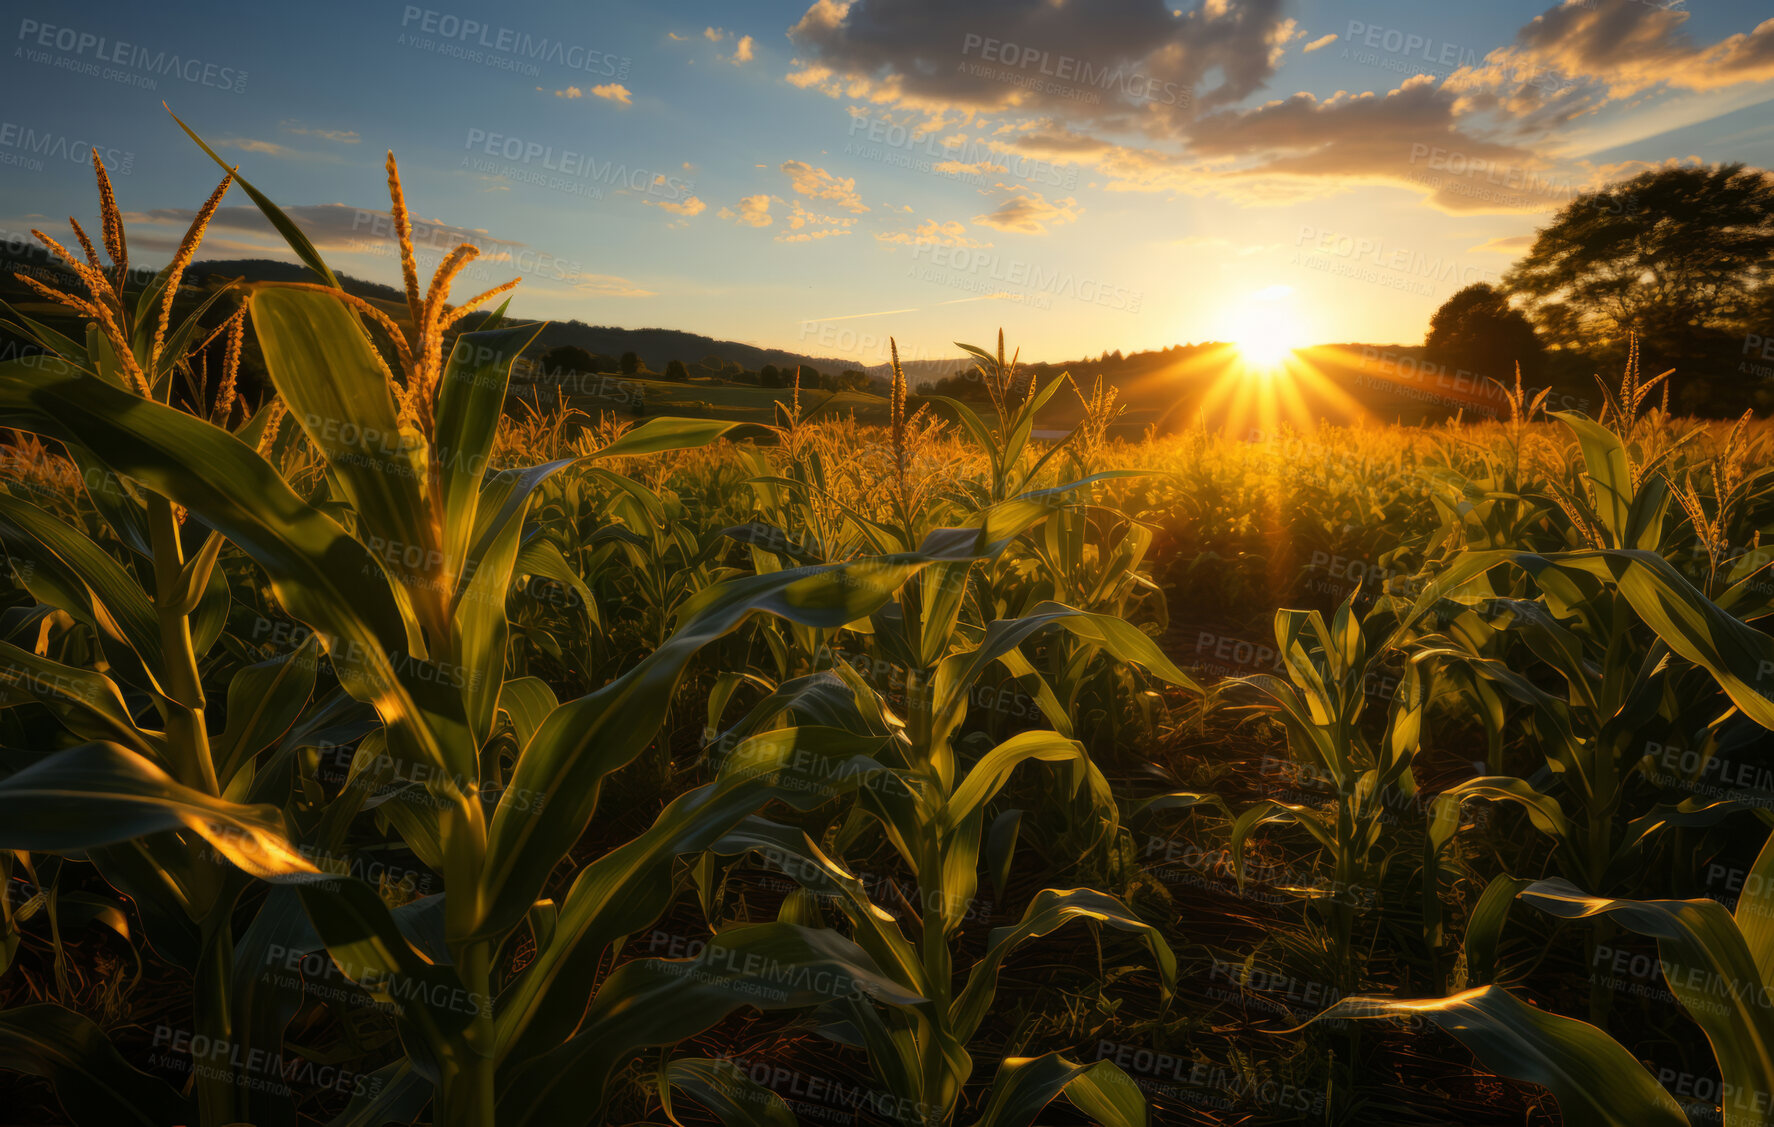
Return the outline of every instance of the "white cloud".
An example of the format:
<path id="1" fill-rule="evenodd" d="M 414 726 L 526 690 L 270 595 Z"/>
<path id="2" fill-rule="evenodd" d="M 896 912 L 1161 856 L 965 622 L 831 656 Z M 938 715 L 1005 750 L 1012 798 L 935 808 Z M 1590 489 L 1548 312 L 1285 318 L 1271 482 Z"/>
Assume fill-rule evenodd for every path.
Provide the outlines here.
<path id="1" fill-rule="evenodd" d="M 356 130 L 341 130 L 306 127 L 292 120 L 287 120 L 280 123 L 280 128 L 287 132 L 300 135 L 312 136 L 342 144 L 358 144 L 362 138 Z"/>
<path id="2" fill-rule="evenodd" d="M 760 228 L 770 226 L 774 221 L 769 209 L 773 198 L 766 193 L 745 197 L 740 201 L 737 210 L 724 207 L 717 213 L 720 218 L 734 222 L 740 225 Z"/>
<path id="3" fill-rule="evenodd" d="M 1081 211 L 1075 199 L 1070 197 L 1050 202 L 1041 193 L 1024 186 L 1012 186 L 1000 183 L 996 188 L 1004 193 L 998 206 L 992 211 L 974 217 L 973 222 L 1008 232 L 1031 234 L 1046 234 L 1050 225 L 1060 225 L 1075 221 Z"/>
<path id="4" fill-rule="evenodd" d="M 792 160 L 783 163 L 780 168 L 790 179 L 794 192 L 816 198 L 828 199 L 853 212 L 864 212 L 870 210 L 855 191 L 855 178 L 839 177 L 825 170 L 800 161 Z"/>

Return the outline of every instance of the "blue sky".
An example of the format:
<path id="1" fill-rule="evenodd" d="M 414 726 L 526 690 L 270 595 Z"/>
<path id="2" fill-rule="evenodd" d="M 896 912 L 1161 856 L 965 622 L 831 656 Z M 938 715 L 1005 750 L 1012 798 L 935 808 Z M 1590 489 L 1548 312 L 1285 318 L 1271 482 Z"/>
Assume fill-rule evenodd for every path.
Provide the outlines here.
<path id="1" fill-rule="evenodd" d="M 164 101 L 309 229 L 335 269 L 398 284 L 399 268 L 387 232 L 383 154 L 397 152 L 411 210 L 425 223 L 422 264 L 466 236 L 484 251 L 457 296 L 524 275 L 516 309 L 530 316 L 673 328 L 875 364 L 892 333 L 908 356 L 952 356 L 952 340 L 987 340 L 1000 325 L 1027 355 L 1049 360 L 1213 338 L 1415 342 L 1438 303 L 1468 281 L 1495 280 L 1570 195 L 1665 162 L 1736 160 L 1774 166 L 1774 21 L 1765 5 L 1627 0 L 1469 4 L 1102 0 L 855 0 L 851 3 L 406 3 L 200 4 L 9 4 L 12 46 L 0 85 L 0 238 L 97 214 L 85 145 L 107 154 L 140 261 L 163 262 L 218 173 L 161 109 Z M 278 244 L 237 189 L 206 244 L 207 257 L 277 254 Z"/>

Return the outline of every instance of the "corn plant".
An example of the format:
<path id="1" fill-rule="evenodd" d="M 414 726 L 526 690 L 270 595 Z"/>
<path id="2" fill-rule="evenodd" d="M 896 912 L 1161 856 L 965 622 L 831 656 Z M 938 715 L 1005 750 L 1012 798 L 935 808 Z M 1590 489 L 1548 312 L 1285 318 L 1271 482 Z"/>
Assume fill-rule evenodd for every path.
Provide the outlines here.
<path id="1" fill-rule="evenodd" d="M 212 732 L 202 670 L 219 642 L 231 599 L 218 559 L 225 541 L 220 531 L 189 520 L 173 500 L 112 467 L 105 437 L 37 415 L 31 389 L 74 376 L 112 396 L 117 412 L 151 410 L 240 446 L 261 440 L 272 412 L 259 410 L 232 432 L 244 311 L 226 317 L 227 361 L 214 391 L 193 381 L 190 353 L 211 310 L 236 295 L 233 286 L 220 287 L 181 320 L 173 316 L 183 274 L 233 179 L 227 175 L 194 218 L 170 264 L 132 294 L 126 231 L 102 162 L 94 155 L 108 271 L 79 222 L 70 219 L 81 257 L 39 231 L 38 237 L 82 281 L 84 296 L 24 277 L 41 295 L 89 319 L 85 339 L 75 340 L 10 309 L 9 321 L 45 351 L 7 366 L 8 418 L 63 444 L 103 525 L 102 541 L 63 521 L 14 490 L 0 494 L 0 533 L 15 575 L 46 618 L 34 649 L 0 641 L 6 687 L 0 705 L 40 704 L 78 745 L 43 757 L 5 782 L 17 848 L 83 851 L 114 885 L 135 898 L 161 952 L 194 974 L 199 1034 L 226 1038 L 233 1022 L 229 919 L 252 877 L 279 873 L 300 862 L 283 840 L 287 785 L 254 775 L 255 757 L 284 734 L 315 688 L 311 649 L 238 669 L 228 686 L 228 724 Z M 57 1035 L 91 1042 L 103 1036 L 73 1013 L 19 1018 L 32 1060 L 49 1059 Z M 199 1075 L 196 1095 L 216 1123 L 235 1118 L 242 1101 L 230 1083 Z M 66 790 L 102 776 L 113 784 L 84 800 Z M 155 1094 L 143 1108 L 165 1109 L 174 1102 L 143 1078 L 135 1088 Z M 101 1050 L 94 1057 L 114 1073 L 119 1062 Z M 236 865 L 217 867 L 218 852 Z"/>
<path id="2" fill-rule="evenodd" d="M 1246 839 L 1260 826 L 1287 822 L 1305 828 L 1330 859 L 1331 879 L 1327 887 L 1305 893 L 1327 919 L 1344 990 L 1354 986 L 1354 917 L 1363 900 L 1372 901 L 1397 853 L 1388 826 L 1415 802 L 1416 783 L 1411 767 L 1420 742 L 1426 700 L 1416 667 L 1406 665 L 1393 693 L 1380 692 L 1392 682 L 1383 663 L 1395 651 L 1395 626 L 1381 609 L 1358 616 L 1351 594 L 1327 624 L 1320 612 L 1278 611 L 1274 622 L 1277 647 L 1288 680 L 1264 673 L 1240 679 L 1233 684 L 1259 693 L 1263 707 L 1286 729 L 1291 757 L 1306 778 L 1325 782 L 1333 794 L 1328 810 L 1297 802 L 1263 800 L 1237 816 L 1232 825 L 1230 843 L 1237 878 L 1243 887 Z M 1389 705 L 1383 738 L 1375 741 L 1361 723 L 1371 697 L 1382 695 Z"/>
<path id="3" fill-rule="evenodd" d="M 1433 891 L 1437 857 L 1459 828 L 1459 805 L 1469 798 L 1510 803 L 1524 810 L 1535 828 L 1556 842 L 1554 859 L 1569 880 L 1605 890 L 1639 874 L 1646 848 L 1671 827 L 1709 824 L 1746 806 L 1731 795 L 1667 803 L 1633 799 L 1634 787 L 1656 765 L 1645 753 L 1646 741 L 1711 749 L 1732 722 L 1770 726 L 1774 711 L 1762 686 L 1773 672 L 1774 643 L 1730 613 L 1765 614 L 1767 603 L 1741 598 L 1751 587 L 1741 582 L 1716 603 L 1694 588 L 1660 553 L 1671 492 L 1665 479 L 1648 473 L 1621 435 L 1578 413 L 1556 413 L 1578 437 L 1594 499 L 1558 492 L 1559 504 L 1593 547 L 1545 554 L 1498 550 L 1462 553 L 1448 565 L 1417 605 L 1420 613 L 1452 593 L 1468 608 L 1451 612 L 1445 634 L 1424 637 L 1418 659 L 1463 671 L 1469 688 L 1482 681 L 1496 693 L 1471 697 L 1474 710 L 1489 717 L 1494 743 L 1500 730 L 1497 695 L 1526 704 L 1546 768 L 1526 778 L 1491 774 L 1458 784 L 1436 799 L 1427 854 Z M 1559 675 L 1565 695 L 1548 690 L 1518 670 L 1521 649 Z M 1593 993 L 1592 1019 L 1604 1019 L 1608 995 Z M 1534 585 L 1531 593 L 1516 588 L 1517 571 Z M 1650 644 L 1636 640 L 1641 624 L 1652 628 Z"/>
<path id="4" fill-rule="evenodd" d="M 225 997 L 204 1002 L 200 1022 L 275 1053 L 282 1037 L 275 1009 L 236 1021 L 225 984 L 255 981 L 262 949 L 325 950 L 342 975 L 378 1001 L 397 1006 L 405 1057 L 377 1074 L 387 1084 L 347 1114 L 362 1119 L 433 1102 L 437 1123 L 588 1121 L 597 1115 L 609 1069 L 637 1046 L 671 1043 L 758 999 L 752 964 L 828 972 L 880 986 L 866 955 L 848 941 L 783 924 L 751 929 L 696 966 L 637 963 L 595 989 L 595 954 L 663 909 L 670 866 L 773 798 L 796 799 L 768 773 L 680 797 L 648 832 L 583 871 L 557 912 L 538 904 L 550 875 L 592 819 L 602 781 L 648 746 L 694 654 L 761 612 L 829 628 L 867 617 L 915 573 L 951 555 L 913 553 L 743 579 L 703 591 L 668 640 L 620 679 L 564 705 L 541 683 L 506 678 L 506 602 L 528 502 L 539 484 L 577 462 L 707 443 L 727 425 L 656 419 L 583 458 L 491 474 L 486 470 L 511 362 L 536 330 L 493 323 L 444 347 L 446 333 L 498 289 L 453 309 L 445 303 L 449 280 L 475 253 L 465 246 L 446 258 L 428 292 L 419 291 L 399 174 L 390 155 L 389 182 L 412 320 L 404 329 L 376 307 L 345 293 L 287 215 L 240 181 L 322 283 L 252 287 L 246 305 L 281 401 L 325 463 L 330 515 L 298 496 L 251 444 L 145 394 L 159 365 L 118 363 L 115 345 L 86 351 L 50 338 L 59 356 L 0 367 L 0 412 L 9 424 L 59 439 L 141 490 L 155 513 L 162 582 L 151 605 L 108 557 L 64 537 L 56 557 L 70 580 L 45 591 L 129 648 L 166 701 L 164 729 L 139 729 L 105 676 L 85 669 L 56 672 L 99 690 L 70 719 L 87 744 L 48 753 L 0 783 L 4 847 L 61 853 L 119 847 L 165 882 L 182 870 L 161 862 L 181 831 L 199 835 L 246 873 L 293 884 L 295 892 L 239 939 L 212 923 L 198 970 Z M 190 558 L 177 554 L 175 505 L 263 569 L 280 607 L 311 630 L 345 693 L 371 707 L 382 728 L 359 747 L 343 797 L 360 803 L 388 768 L 419 784 L 429 801 L 378 807 L 414 854 L 443 873 L 445 892 L 398 916 L 361 880 L 325 879 L 300 849 L 303 818 L 225 793 L 209 737 L 172 608 L 188 616 L 219 546 Z M 564 1054 L 596 1061 L 569 1100 L 547 1105 L 527 1078 Z M 197 1094 L 205 1124 L 241 1119 L 229 1077 Z M 500 955 L 521 931 L 535 939 L 536 956 L 513 976 Z M 228 745 L 249 774 L 258 744 Z M 771 994 L 777 1005 L 806 1005 L 807 989 Z M 399 378 L 378 352 L 372 328 L 397 361 Z M 166 643 L 183 664 L 160 677 Z"/>
<path id="5" fill-rule="evenodd" d="M 1447 998 L 1411 1001 L 1356 996 L 1342 999 L 1318 1018 L 1422 1017 L 1463 1041 L 1491 1070 L 1549 1087 L 1567 1124 L 1687 1124 L 1721 1115 L 1725 1127 L 1748 1127 L 1765 1122 L 1767 1102 L 1774 1097 L 1774 837 L 1759 854 L 1734 912 L 1713 900 L 1630 900 L 1592 896 L 1564 879 L 1529 882 L 1503 877 L 1489 887 L 1474 914 L 1475 932 L 1468 935 L 1468 951 L 1480 976 L 1489 976 L 1496 937 L 1515 898 L 1561 919 L 1607 918 L 1622 928 L 1657 940 L 1660 966 L 1670 991 L 1709 1040 L 1721 1077 L 1721 1106 L 1702 1104 L 1683 1107 L 1626 1048 L 1592 1024 L 1550 1013 L 1521 1001 L 1505 987 L 1488 982 Z"/>
<path id="6" fill-rule="evenodd" d="M 1177 686 L 1199 689 L 1159 651 L 1149 637 L 1118 617 L 1045 602 L 1018 617 L 968 624 L 963 612 L 995 605 L 983 593 L 988 569 L 1020 538 L 1052 517 L 1071 486 L 1013 493 L 965 514 L 958 529 L 929 528 L 938 502 L 908 478 L 918 419 L 906 413 L 905 380 L 895 361 L 888 519 L 857 519 L 863 538 L 880 547 L 948 543 L 967 555 L 935 564 L 872 615 L 867 634 L 877 652 L 905 673 L 902 717 L 884 692 L 848 668 L 782 683 L 716 745 L 769 739 L 769 720 L 819 701 L 818 715 L 847 720 L 842 738 L 873 741 L 876 766 L 834 839 L 840 852 L 876 834 L 883 835 L 918 887 L 915 934 L 907 936 L 862 895 L 854 878 L 796 831 L 756 829 L 767 838 L 738 836 L 723 847 L 729 853 L 749 851 L 762 839 L 816 895 L 835 896 L 859 943 L 903 990 L 926 1001 L 882 1014 L 846 1014 L 863 1032 L 877 1078 L 931 1125 L 950 1122 L 973 1067 L 966 1050 L 994 995 L 998 964 L 1019 944 L 1081 917 L 1144 936 L 1168 992 L 1175 971 L 1172 956 L 1155 931 L 1111 897 L 1088 889 L 1046 890 L 1036 897 L 1019 924 L 995 932 L 986 955 L 957 991 L 951 949 L 977 889 L 987 804 L 1023 762 L 1060 764 L 1079 819 L 1092 823 L 1099 843 L 1119 844 L 1118 816 L 1108 784 L 1075 738 L 1066 708 L 1019 648 L 1038 634 L 1062 630 L 1120 661 L 1134 663 Z M 1109 1087 L 1113 1066 L 1083 1066 L 1045 1056 L 1001 1070 L 989 1101 L 986 1123 L 1043 1105 L 1064 1089 L 1091 1108 L 1117 1090 L 1120 1098 L 1097 1109 L 1112 1122 L 1130 1122 L 1134 1107 L 1144 1108 L 1131 1084 Z M 973 690 L 993 667 L 1000 667 L 1028 693 L 1053 730 L 1026 730 L 992 742 L 968 766 L 958 745 Z M 994 822 L 988 865 L 996 875 L 1007 871 L 1016 841 L 1017 816 L 1008 810 Z M 721 777 L 745 774 L 752 768 L 738 748 L 718 758 Z"/>
<path id="7" fill-rule="evenodd" d="M 860 1032 L 878 1081 L 926 1124 L 950 1123 L 974 1066 L 966 1048 L 990 1009 L 1000 965 L 1018 946 L 1076 919 L 1133 932 L 1147 943 L 1166 997 L 1174 982 L 1174 958 L 1161 936 L 1113 897 L 1085 888 L 1044 890 L 1036 895 L 1018 923 L 993 931 L 984 954 L 957 989 L 951 948 L 976 898 L 987 805 L 1021 764 L 1054 763 L 1112 839 L 1117 822 L 1109 786 L 1079 743 L 1058 731 L 1027 730 L 996 743 L 965 766 L 953 746 L 975 684 L 995 662 L 1024 669 L 1016 648 L 1039 630 L 1062 627 L 1178 683 L 1188 683 L 1144 636 L 1121 620 L 1051 604 L 1024 618 L 991 623 L 978 647 L 958 649 L 941 660 L 925 692 L 911 695 L 903 720 L 875 688 L 847 667 L 783 685 L 719 742 L 733 749 L 719 758 L 721 777 L 743 776 L 755 769 L 745 749 L 780 738 L 765 727 L 769 717 L 805 709 L 839 722 L 825 738 L 836 743 L 860 740 L 872 745 L 867 784 L 855 791 L 855 807 L 834 838 L 839 850 L 862 842 L 869 825 L 884 836 L 918 888 L 910 935 L 868 898 L 859 880 L 797 829 L 757 819 L 715 847 L 717 853 L 763 852 L 810 893 L 838 908 L 861 946 L 900 990 L 925 1001 L 881 1012 L 847 1007 L 842 1017 Z M 1144 1099 L 1111 1062 L 1082 1065 L 1053 1054 L 1005 1063 L 996 1077 L 981 1124 L 1017 1122 L 1062 1092 L 1106 1123 L 1144 1122 Z M 993 833 L 986 864 L 999 877 L 1008 870 L 1016 838 L 1013 830 Z M 1035 680 L 1034 692 L 1051 709 L 1051 691 Z"/>

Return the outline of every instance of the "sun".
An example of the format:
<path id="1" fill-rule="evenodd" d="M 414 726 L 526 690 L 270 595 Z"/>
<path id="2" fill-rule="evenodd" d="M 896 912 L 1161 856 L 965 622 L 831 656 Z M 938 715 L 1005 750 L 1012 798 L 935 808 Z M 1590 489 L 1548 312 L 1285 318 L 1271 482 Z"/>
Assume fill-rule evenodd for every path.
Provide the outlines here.
<path id="1" fill-rule="evenodd" d="M 1302 343 L 1295 336 L 1269 331 L 1261 333 L 1237 336 L 1233 342 L 1237 350 L 1239 359 L 1248 370 L 1261 374 L 1269 374 L 1281 369 Z"/>
<path id="2" fill-rule="evenodd" d="M 1320 328 L 1312 312 L 1298 307 L 1292 286 L 1277 284 L 1235 296 L 1218 314 L 1216 335 L 1220 344 L 1201 355 L 1199 372 L 1206 380 L 1201 394 L 1188 400 L 1190 410 L 1202 424 L 1220 428 L 1229 434 L 1269 433 L 1286 426 L 1308 431 L 1320 421 L 1352 421 L 1362 416 L 1361 405 L 1320 366 L 1323 349 L 1312 340 Z"/>
<path id="3" fill-rule="evenodd" d="M 1285 299 L 1285 293 L 1270 296 L 1270 291 L 1264 291 L 1231 312 L 1229 320 L 1230 338 L 1237 351 L 1239 361 L 1248 372 L 1259 374 L 1272 373 L 1283 368 L 1296 351 L 1306 344 L 1298 317 Z"/>

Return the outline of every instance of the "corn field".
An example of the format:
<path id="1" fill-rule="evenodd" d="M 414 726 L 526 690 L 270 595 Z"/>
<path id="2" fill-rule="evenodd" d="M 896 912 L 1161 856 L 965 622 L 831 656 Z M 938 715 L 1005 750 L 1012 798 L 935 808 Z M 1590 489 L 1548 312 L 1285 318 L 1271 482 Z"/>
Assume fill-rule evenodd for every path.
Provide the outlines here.
<path id="1" fill-rule="evenodd" d="M 404 317 L 344 292 L 316 249 L 268 198 L 229 172 L 158 277 L 131 276 L 122 212 L 100 162 L 101 238 L 42 239 L 84 283 L 77 293 L 26 280 L 80 332 L 5 310 L 41 351 L 0 365 L 0 876 L 0 1070 L 19 1122 L 170 1125 L 947 1124 L 1417 1123 L 1764 1124 L 1774 1100 L 1774 641 L 1759 625 L 1774 609 L 1764 532 L 1774 517 L 1766 428 L 1675 419 L 1637 363 L 1604 379 L 1600 413 L 1550 412 L 1516 385 L 1507 422 L 1112 439 L 1117 397 L 1081 374 L 1040 384 L 998 345 L 971 349 L 992 409 L 918 396 L 897 379 L 887 428 L 830 415 L 804 390 L 771 426 L 505 410 L 509 370 L 540 328 L 510 320 L 505 287 L 451 303 L 464 246 L 423 286 L 406 243 Z M 175 312 L 181 275 L 230 189 L 244 191 L 314 274 L 312 284 L 222 285 Z M 1070 396 L 1084 419 L 1064 440 L 1034 440 L 1035 416 Z M 236 378 L 250 337 L 273 386 L 252 403 Z M 391 214 L 409 224 L 392 155 Z"/>

